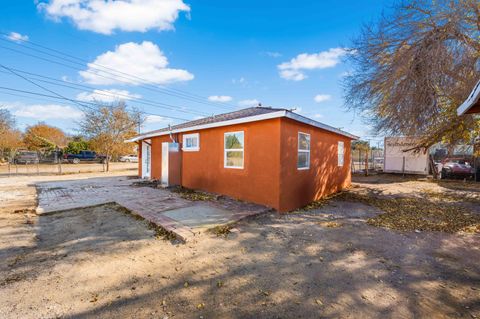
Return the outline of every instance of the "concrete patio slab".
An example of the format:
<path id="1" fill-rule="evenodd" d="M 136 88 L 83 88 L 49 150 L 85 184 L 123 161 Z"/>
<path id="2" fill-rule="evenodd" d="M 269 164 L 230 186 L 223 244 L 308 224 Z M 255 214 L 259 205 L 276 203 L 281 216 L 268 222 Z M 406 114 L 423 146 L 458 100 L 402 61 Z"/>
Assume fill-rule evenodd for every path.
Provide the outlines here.
<path id="1" fill-rule="evenodd" d="M 240 203 L 230 200 L 223 202 L 194 202 L 184 199 L 178 194 L 165 189 L 160 189 L 149 187 L 131 186 L 139 179 L 133 179 L 126 176 L 117 176 L 113 177 L 97 177 L 88 179 L 36 182 L 38 206 L 36 210 L 38 214 L 43 214 L 110 203 L 114 202 L 126 208 L 135 214 L 173 233 L 182 240 L 187 241 L 191 240 L 196 234 L 209 228 L 234 222 L 249 216 L 255 215 L 265 212 L 267 208 L 257 205 Z"/>
<path id="2" fill-rule="evenodd" d="M 191 206 L 180 208 L 175 209 L 163 212 L 162 215 L 166 216 L 174 220 L 180 221 L 183 224 L 191 228 L 196 229 L 206 229 L 221 225 L 228 223 L 232 221 L 232 212 L 222 209 L 206 206 L 195 205 L 197 206 Z"/>

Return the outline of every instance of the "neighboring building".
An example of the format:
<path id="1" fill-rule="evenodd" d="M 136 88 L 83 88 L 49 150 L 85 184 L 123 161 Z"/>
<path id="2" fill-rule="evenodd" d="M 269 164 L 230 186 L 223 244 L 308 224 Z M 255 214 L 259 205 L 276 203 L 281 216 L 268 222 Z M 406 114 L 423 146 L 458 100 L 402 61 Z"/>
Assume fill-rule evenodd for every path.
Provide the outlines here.
<path id="1" fill-rule="evenodd" d="M 142 134 L 129 141 L 141 142 L 139 166 L 139 175 L 144 178 L 160 179 L 165 185 L 179 185 L 189 188 L 227 195 L 234 198 L 266 205 L 282 212 L 288 211 L 301 207 L 324 196 L 337 192 L 350 185 L 351 180 L 350 159 L 350 148 L 351 140 L 357 137 L 343 131 L 307 118 L 287 110 L 263 107 L 254 107 L 201 119 Z"/>
<path id="2" fill-rule="evenodd" d="M 460 117 L 460 115 L 469 114 L 480 113 L 480 80 L 476 85 L 471 93 L 464 103 L 457 109 L 457 113 Z"/>
<path id="3" fill-rule="evenodd" d="M 428 166 L 429 156 L 428 152 L 421 151 L 417 152 L 411 151 L 411 149 L 418 145 L 418 139 L 414 137 L 385 137 L 384 146 L 384 172 L 389 173 L 397 173 L 428 175 Z"/>

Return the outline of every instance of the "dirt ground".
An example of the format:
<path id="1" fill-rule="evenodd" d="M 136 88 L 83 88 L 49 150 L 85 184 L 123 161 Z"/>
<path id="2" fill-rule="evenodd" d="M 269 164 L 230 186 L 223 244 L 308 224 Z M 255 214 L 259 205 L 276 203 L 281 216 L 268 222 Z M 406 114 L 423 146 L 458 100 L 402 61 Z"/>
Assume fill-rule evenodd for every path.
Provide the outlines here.
<path id="1" fill-rule="evenodd" d="M 224 238 L 204 233 L 188 244 L 155 239 L 155 233 L 144 221 L 136 219 L 112 204 L 38 216 L 27 210 L 35 206 L 35 189 L 26 185 L 15 187 L 0 184 L 0 191 L 3 195 L 0 205 L 0 318 L 326 318 L 480 318 L 480 233 L 404 232 L 367 225 L 366 220 L 382 213 L 379 209 L 363 203 L 334 199 L 319 208 L 282 215 L 272 213 L 241 222 Z M 428 192 L 453 193 L 461 205 L 466 203 L 473 213 L 480 214 L 476 199 L 480 194 L 479 185 L 458 182 L 449 184 L 386 176 L 357 178 L 353 191 L 368 190 L 382 196 L 397 196 L 416 197 Z"/>

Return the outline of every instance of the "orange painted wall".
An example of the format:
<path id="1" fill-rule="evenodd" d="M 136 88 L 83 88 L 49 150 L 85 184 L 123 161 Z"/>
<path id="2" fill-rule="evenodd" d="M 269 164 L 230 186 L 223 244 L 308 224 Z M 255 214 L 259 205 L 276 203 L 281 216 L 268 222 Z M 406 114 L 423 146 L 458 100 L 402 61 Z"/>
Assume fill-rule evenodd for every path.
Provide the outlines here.
<path id="1" fill-rule="evenodd" d="M 182 185 L 188 188 L 205 190 L 211 192 L 228 195 L 234 198 L 260 203 L 272 207 L 278 207 L 279 188 L 280 155 L 279 151 L 280 131 L 280 119 L 272 119 L 263 121 L 247 123 L 198 131 L 200 135 L 200 152 L 183 152 L 182 177 Z M 224 132 L 244 131 L 244 169 L 224 168 Z M 180 142 L 182 137 L 179 133 Z M 193 131 L 187 133 L 198 133 Z"/>
<path id="2" fill-rule="evenodd" d="M 297 208 L 302 207 L 313 201 L 325 196 L 336 192 L 350 185 L 351 181 L 350 154 L 350 139 L 346 137 L 327 131 L 297 122 L 286 118 L 282 118 L 281 123 L 281 162 L 282 164 L 280 178 L 280 198 L 278 210 L 282 212 L 293 210 Z M 298 143 L 298 132 L 310 134 L 310 168 L 307 170 L 298 170 L 297 165 Z M 343 141 L 345 153 L 344 163 L 343 167 L 338 167 L 338 141 Z"/>

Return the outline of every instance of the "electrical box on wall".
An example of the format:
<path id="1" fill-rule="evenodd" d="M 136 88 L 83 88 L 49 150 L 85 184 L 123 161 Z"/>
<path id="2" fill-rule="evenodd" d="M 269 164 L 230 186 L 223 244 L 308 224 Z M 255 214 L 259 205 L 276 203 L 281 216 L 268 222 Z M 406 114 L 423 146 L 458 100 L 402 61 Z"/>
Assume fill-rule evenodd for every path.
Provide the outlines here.
<path id="1" fill-rule="evenodd" d="M 161 181 L 163 185 L 168 186 L 172 186 L 181 185 L 181 174 L 182 160 L 180 148 L 180 143 L 175 143 L 163 142 L 162 145 L 162 156 L 161 177 Z"/>

